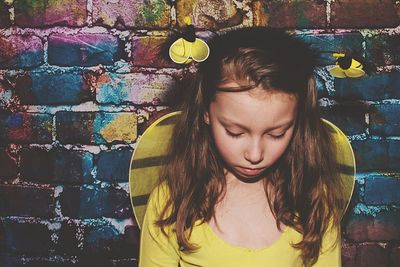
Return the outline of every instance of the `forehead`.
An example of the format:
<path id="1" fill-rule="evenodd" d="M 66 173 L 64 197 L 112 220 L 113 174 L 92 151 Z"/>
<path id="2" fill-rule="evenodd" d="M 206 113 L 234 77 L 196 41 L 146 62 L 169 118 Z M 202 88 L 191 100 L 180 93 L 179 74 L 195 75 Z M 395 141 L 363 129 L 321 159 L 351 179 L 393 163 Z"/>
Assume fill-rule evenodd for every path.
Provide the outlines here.
<path id="1" fill-rule="evenodd" d="M 211 115 L 216 117 L 221 121 L 227 121 L 240 123 L 246 125 L 250 128 L 267 127 L 271 127 L 277 124 L 290 121 L 296 117 L 297 103 L 297 99 L 294 95 L 275 90 L 265 90 L 261 88 L 255 88 L 247 91 L 237 92 L 217 92 L 214 100 L 210 105 L 210 110 Z"/>

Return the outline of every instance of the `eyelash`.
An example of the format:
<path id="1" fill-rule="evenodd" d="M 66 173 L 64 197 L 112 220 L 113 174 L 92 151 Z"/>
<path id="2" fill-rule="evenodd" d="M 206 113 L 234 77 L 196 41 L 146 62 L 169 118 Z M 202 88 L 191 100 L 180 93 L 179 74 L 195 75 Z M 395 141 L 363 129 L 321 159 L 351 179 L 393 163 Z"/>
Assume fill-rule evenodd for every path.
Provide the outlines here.
<path id="1" fill-rule="evenodd" d="M 235 134 L 226 130 L 226 133 L 233 138 L 239 138 L 242 134 L 243 133 L 238 134 Z M 283 138 L 286 132 L 283 133 L 279 135 L 272 135 L 270 134 L 268 135 L 274 139 L 278 139 Z"/>

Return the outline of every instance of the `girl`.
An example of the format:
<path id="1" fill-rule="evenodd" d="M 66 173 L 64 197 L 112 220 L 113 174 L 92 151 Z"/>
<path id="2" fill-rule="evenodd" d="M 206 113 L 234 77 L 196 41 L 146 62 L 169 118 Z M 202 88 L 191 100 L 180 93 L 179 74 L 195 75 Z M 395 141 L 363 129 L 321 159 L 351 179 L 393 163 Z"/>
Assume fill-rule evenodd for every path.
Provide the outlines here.
<path id="1" fill-rule="evenodd" d="M 315 85 L 312 74 L 318 58 L 317 53 L 301 40 L 282 31 L 265 28 L 244 28 L 216 37 L 210 44 L 210 57 L 200 64 L 193 83 L 179 108 L 182 112 L 176 124 L 170 147 L 168 161 L 159 184 L 150 197 L 141 233 L 140 267 L 166 266 L 207 266 L 341 266 L 340 251 L 340 213 L 345 204 L 334 156 L 335 150 L 328 125 L 319 118 Z"/>

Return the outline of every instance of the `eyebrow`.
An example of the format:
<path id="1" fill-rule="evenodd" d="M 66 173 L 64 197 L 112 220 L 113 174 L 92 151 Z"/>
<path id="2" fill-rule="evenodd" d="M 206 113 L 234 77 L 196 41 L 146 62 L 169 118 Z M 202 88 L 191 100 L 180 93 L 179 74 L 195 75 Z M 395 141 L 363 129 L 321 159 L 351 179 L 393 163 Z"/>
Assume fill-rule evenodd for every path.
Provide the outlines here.
<path id="1" fill-rule="evenodd" d="M 227 124 L 231 125 L 236 126 L 245 130 L 249 131 L 249 129 L 245 126 L 239 123 L 231 121 L 225 118 L 221 117 L 221 121 L 223 124 Z M 289 128 L 294 122 L 294 120 L 290 120 L 290 121 L 277 125 L 276 125 L 272 127 L 267 129 L 266 131 L 270 131 L 281 128 L 284 128 L 285 126 Z"/>

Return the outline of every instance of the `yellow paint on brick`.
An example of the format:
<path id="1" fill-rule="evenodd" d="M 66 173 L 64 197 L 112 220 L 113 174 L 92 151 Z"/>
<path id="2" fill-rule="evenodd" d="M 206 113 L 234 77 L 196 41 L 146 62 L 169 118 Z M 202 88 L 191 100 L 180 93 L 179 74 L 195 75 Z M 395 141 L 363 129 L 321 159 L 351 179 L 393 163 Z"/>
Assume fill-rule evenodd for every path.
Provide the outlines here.
<path id="1" fill-rule="evenodd" d="M 110 123 L 106 125 L 103 129 L 101 129 L 100 133 L 104 139 L 108 142 L 117 141 L 132 142 L 136 140 L 137 136 L 137 117 L 135 113 L 128 113 L 124 114 L 121 114 L 115 119 Z"/>

